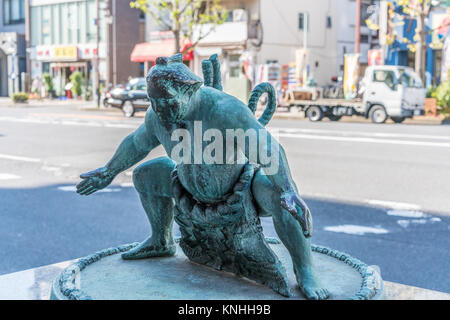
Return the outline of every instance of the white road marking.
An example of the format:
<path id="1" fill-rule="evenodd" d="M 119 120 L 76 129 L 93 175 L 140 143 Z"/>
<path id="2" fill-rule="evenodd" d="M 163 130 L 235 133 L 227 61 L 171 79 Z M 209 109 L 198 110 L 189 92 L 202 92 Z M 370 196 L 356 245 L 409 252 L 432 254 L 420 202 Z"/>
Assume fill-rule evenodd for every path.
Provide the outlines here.
<path id="1" fill-rule="evenodd" d="M 70 192 L 76 192 L 76 186 L 64 186 L 56 188 L 61 191 Z M 100 190 L 95 193 L 106 193 L 119 192 L 122 190 L 119 188 L 107 188 Z"/>
<path id="2" fill-rule="evenodd" d="M 389 233 L 389 231 L 383 228 L 377 227 L 373 227 L 354 225 L 339 225 L 337 226 L 329 226 L 324 228 L 325 231 L 355 235 L 365 235 L 366 233 L 379 234 L 385 234 Z"/>
<path id="3" fill-rule="evenodd" d="M 133 186 L 135 185 L 131 182 L 127 183 L 123 183 L 119 185 L 123 188 L 135 187 Z"/>
<path id="4" fill-rule="evenodd" d="M 119 188 L 107 188 L 97 191 L 97 193 L 107 193 L 118 192 L 123 191 Z"/>
<path id="5" fill-rule="evenodd" d="M 397 140 L 377 139 L 373 138 L 351 137 L 343 137 L 331 136 L 317 135 L 290 133 L 283 133 L 282 132 L 278 133 L 278 137 L 293 138 L 307 139 L 316 140 L 323 140 L 334 141 L 349 142 L 372 143 L 383 144 L 406 145 L 420 146 L 435 147 L 439 147 L 450 148 L 450 143 L 438 142 L 413 141 L 407 140 Z"/>
<path id="6" fill-rule="evenodd" d="M 19 161 L 30 162 L 41 162 L 41 160 L 37 158 L 33 158 L 27 157 L 19 156 L 4 154 L 0 154 L 0 158 L 3 159 Z"/>
<path id="7" fill-rule="evenodd" d="M 419 205 L 415 204 L 406 203 L 390 201 L 380 200 L 375 200 L 371 199 L 373 200 L 365 200 L 366 203 L 370 205 L 384 207 L 399 210 L 420 210 L 421 208 Z"/>
<path id="8" fill-rule="evenodd" d="M 0 121 L 13 122 L 27 123 L 38 124 L 51 124 L 73 126 L 86 126 L 95 127 L 118 128 L 136 129 L 141 123 L 132 124 L 114 123 L 115 122 L 103 121 L 70 120 L 48 119 L 22 118 L 6 117 L 0 117 Z"/>
<path id="9" fill-rule="evenodd" d="M 46 166 L 45 165 L 41 167 L 41 170 L 51 172 L 60 171 L 61 169 L 60 167 Z"/>
<path id="10" fill-rule="evenodd" d="M 417 218 L 415 219 L 423 218 L 427 218 L 430 216 L 420 211 L 400 210 L 389 210 L 388 209 L 387 214 L 391 216 L 395 216 L 409 218 Z"/>
<path id="11" fill-rule="evenodd" d="M 0 173 L 0 180 L 12 180 L 19 179 L 22 177 L 12 174 L 4 173 Z"/>
<path id="12" fill-rule="evenodd" d="M 390 138 L 394 137 L 401 138 L 417 139 L 444 140 L 450 140 L 450 135 L 446 136 L 439 135 L 413 134 L 396 133 L 378 132 L 351 131 L 335 130 L 312 129 L 292 128 L 269 127 L 269 130 L 275 130 L 280 132 L 291 133 L 306 133 L 329 134 L 345 136 L 354 135 L 358 136 Z"/>
<path id="13" fill-rule="evenodd" d="M 61 186 L 63 187 L 58 187 L 58 190 L 68 192 L 76 192 L 76 186 Z"/>
<path id="14" fill-rule="evenodd" d="M 422 225 L 427 223 L 429 221 L 426 219 L 413 219 L 411 220 L 398 220 L 397 222 L 401 227 L 406 228 L 411 224 L 422 224 Z"/>
<path id="15" fill-rule="evenodd" d="M 328 194 L 318 193 L 310 193 L 306 194 L 301 194 L 306 197 L 319 198 L 334 200 L 338 200 L 341 199 L 340 197 Z"/>

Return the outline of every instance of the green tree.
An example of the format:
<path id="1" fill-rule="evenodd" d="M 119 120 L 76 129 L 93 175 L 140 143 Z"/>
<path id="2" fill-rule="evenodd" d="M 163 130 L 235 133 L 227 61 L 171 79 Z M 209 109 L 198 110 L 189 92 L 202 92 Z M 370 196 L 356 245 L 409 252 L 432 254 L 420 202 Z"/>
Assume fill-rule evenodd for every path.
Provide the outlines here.
<path id="1" fill-rule="evenodd" d="M 392 44 L 395 39 L 406 44 L 409 50 L 415 53 L 415 70 L 419 75 L 423 81 L 425 80 L 426 60 L 427 45 L 426 43 L 427 31 L 425 26 L 425 22 L 434 7 L 440 7 L 444 8 L 450 6 L 450 0 L 392 0 L 387 2 L 388 11 L 387 13 L 388 31 L 386 35 L 386 44 Z M 397 34 L 396 27 L 404 24 L 406 20 L 416 20 L 416 27 L 412 41 Z M 369 28 L 377 30 L 379 28 L 376 21 L 366 21 Z"/>
<path id="2" fill-rule="evenodd" d="M 442 82 L 438 88 L 436 90 L 435 97 L 436 95 L 437 102 L 441 109 L 440 112 L 445 115 L 450 115 L 450 80 L 449 80 Z"/>
<path id="3" fill-rule="evenodd" d="M 395 13 L 392 5 L 389 9 L 389 18 L 388 22 L 392 28 L 396 24 L 403 24 L 405 19 L 409 19 L 416 20 L 416 27 L 413 39 L 413 42 L 406 38 L 398 39 L 401 41 L 408 44 L 408 48 L 410 51 L 415 53 L 415 70 L 422 80 L 425 81 L 426 60 L 427 48 L 427 33 L 425 25 L 425 21 L 428 17 L 434 7 L 444 6 L 448 6 L 449 0 L 396 0 L 392 1 L 388 1 L 388 3 L 395 4 L 400 8 L 400 13 Z M 394 30 L 390 38 L 398 37 Z M 396 16 L 396 22 L 393 21 Z"/>
<path id="4" fill-rule="evenodd" d="M 192 41 L 192 48 L 196 46 L 199 42 L 211 33 L 217 25 L 223 24 L 227 20 L 228 13 L 221 4 L 221 0 L 167 0 L 163 1 L 155 0 L 138 0 L 130 2 L 130 6 L 149 14 L 154 19 L 155 23 L 167 30 L 173 32 L 175 40 L 175 52 L 181 52 L 180 40 L 184 37 Z M 196 39 L 193 39 L 195 28 L 198 28 L 198 34 L 196 34 Z"/>

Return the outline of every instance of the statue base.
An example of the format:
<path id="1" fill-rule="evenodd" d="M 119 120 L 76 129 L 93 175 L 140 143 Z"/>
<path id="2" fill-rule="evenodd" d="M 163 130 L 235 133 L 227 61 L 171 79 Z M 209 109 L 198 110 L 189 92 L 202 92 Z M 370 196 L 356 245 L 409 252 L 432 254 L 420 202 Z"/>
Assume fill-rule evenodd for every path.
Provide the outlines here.
<path id="1" fill-rule="evenodd" d="M 189 261 L 178 246 L 175 257 L 155 258 L 140 260 L 123 260 L 120 254 L 133 248 L 136 244 L 107 249 L 79 260 L 64 270 L 54 281 L 50 299 L 55 300 L 87 300 L 91 299 L 102 300 L 229 300 L 305 299 L 298 287 L 287 248 L 276 240 L 272 240 L 270 246 L 286 269 L 291 294 L 290 298 L 283 297 L 265 286 L 227 272 L 218 271 Z M 383 299 L 383 283 L 380 275 L 375 269 L 348 255 L 328 248 L 313 246 L 313 261 L 316 272 L 323 286 L 331 292 L 330 299 Z"/>

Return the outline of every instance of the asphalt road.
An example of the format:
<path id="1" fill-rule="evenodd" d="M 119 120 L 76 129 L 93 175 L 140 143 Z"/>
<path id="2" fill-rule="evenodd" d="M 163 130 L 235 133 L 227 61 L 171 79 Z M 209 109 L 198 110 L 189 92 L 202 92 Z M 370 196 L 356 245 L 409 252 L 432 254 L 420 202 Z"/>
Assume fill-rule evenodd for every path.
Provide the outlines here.
<path id="1" fill-rule="evenodd" d="M 450 257 L 450 126 L 386 125 L 278 120 L 273 120 L 270 125 L 286 149 L 292 172 L 302 195 L 311 208 L 314 220 L 313 242 L 347 252 L 367 263 L 380 266 L 383 279 L 450 293 L 450 280 L 448 276 Z M 150 230 L 136 192 L 131 184 L 131 169 L 119 175 L 108 189 L 88 197 L 80 197 L 73 191 L 80 173 L 100 167 L 107 162 L 122 139 L 142 123 L 142 118 L 124 119 L 120 113 L 81 111 L 74 106 L 48 106 L 23 108 L 0 108 L 0 274 L 8 273 L 77 258 L 107 247 L 142 240 L 148 236 Z M 263 218 L 263 226 L 267 236 L 276 236 L 270 218 Z M 164 150 L 158 149 L 149 154 L 149 159 L 164 154 Z"/>

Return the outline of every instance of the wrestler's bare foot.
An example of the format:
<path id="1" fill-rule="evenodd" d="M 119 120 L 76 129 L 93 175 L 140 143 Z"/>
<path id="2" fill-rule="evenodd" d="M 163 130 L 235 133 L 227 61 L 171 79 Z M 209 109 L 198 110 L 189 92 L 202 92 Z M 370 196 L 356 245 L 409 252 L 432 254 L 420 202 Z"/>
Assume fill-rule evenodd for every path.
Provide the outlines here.
<path id="1" fill-rule="evenodd" d="M 298 270 L 294 269 L 300 289 L 306 297 L 307 299 L 314 300 L 324 300 L 326 299 L 331 295 L 327 289 L 321 287 L 318 282 L 311 267 L 304 267 Z"/>
<path id="2" fill-rule="evenodd" d="M 155 257 L 166 257 L 175 255 L 176 250 L 176 246 L 173 242 L 170 244 L 164 245 L 159 242 L 153 241 L 151 237 L 150 237 L 136 247 L 122 254 L 122 259 L 127 260 L 133 260 L 150 258 Z"/>

